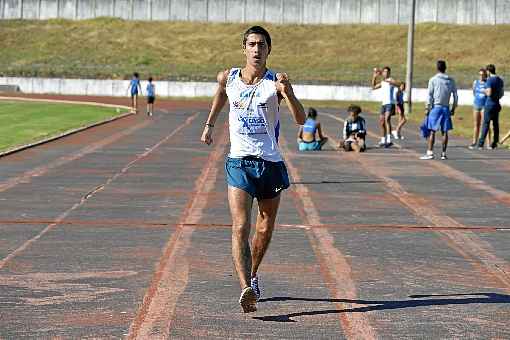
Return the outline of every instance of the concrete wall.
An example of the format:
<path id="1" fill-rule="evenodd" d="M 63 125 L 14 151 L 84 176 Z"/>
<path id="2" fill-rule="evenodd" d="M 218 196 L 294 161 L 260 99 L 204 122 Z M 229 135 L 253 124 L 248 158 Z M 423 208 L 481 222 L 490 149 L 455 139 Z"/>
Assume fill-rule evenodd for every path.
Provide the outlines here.
<path id="1" fill-rule="evenodd" d="M 125 80 L 66 79 L 44 78 L 0 77 L 0 84 L 19 86 L 20 90 L 25 93 L 103 96 L 111 96 L 126 97 L 129 81 Z M 373 91 L 370 87 L 352 86 L 299 85 L 293 85 L 296 96 L 301 99 L 322 100 L 380 101 L 379 91 Z M 213 82 L 191 82 L 155 81 L 156 95 L 167 97 L 175 96 L 182 97 L 213 97 L 217 85 Z M 459 90 L 459 104 L 464 105 L 471 105 L 473 100 L 472 90 Z M 418 102 L 425 102 L 427 98 L 427 89 L 413 89 L 413 101 Z M 510 95 L 503 97 L 502 102 L 503 106 L 510 106 Z M 146 82 L 142 82 L 142 88 L 145 93 Z"/>
<path id="2" fill-rule="evenodd" d="M 84 19 L 105 16 L 112 16 L 132 20 L 206 21 L 214 22 L 262 22 L 312 24 L 339 24 L 358 23 L 381 24 L 405 24 L 409 21 L 410 0 L 241 0 L 0 0 L 0 19 L 46 19 L 53 18 Z M 417 22 L 434 22 L 464 24 L 497 24 L 510 23 L 510 0 L 417 0 L 416 18 Z"/>

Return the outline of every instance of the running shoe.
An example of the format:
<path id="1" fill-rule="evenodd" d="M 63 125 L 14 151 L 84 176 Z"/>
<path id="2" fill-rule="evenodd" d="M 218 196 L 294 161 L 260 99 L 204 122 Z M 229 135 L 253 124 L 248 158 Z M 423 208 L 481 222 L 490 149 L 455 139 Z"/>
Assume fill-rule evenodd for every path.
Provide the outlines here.
<path id="1" fill-rule="evenodd" d="M 251 287 L 244 288 L 239 299 L 239 302 L 242 308 L 244 313 L 249 313 L 254 312 L 258 309 L 256 307 L 257 297 L 254 291 Z"/>
<path id="2" fill-rule="evenodd" d="M 389 148 L 389 147 L 393 146 L 393 142 L 389 141 L 391 142 L 386 143 L 384 146 L 385 148 Z"/>
<path id="3" fill-rule="evenodd" d="M 398 140 L 399 138 L 400 140 L 400 137 L 397 131 L 395 130 L 393 131 L 392 132 L 393 138 Z"/>
<path id="4" fill-rule="evenodd" d="M 448 159 L 446 153 L 443 152 L 441 155 L 441 160 L 447 160 Z"/>
<path id="5" fill-rule="evenodd" d="M 472 150 L 478 150 L 479 148 L 477 144 L 475 143 L 472 144 L 467 147 Z"/>
<path id="6" fill-rule="evenodd" d="M 430 160 L 434 159 L 434 155 L 432 154 L 426 154 L 422 156 L 419 158 L 422 160 Z"/>
<path id="7" fill-rule="evenodd" d="M 257 301 L 261 300 L 260 299 L 261 293 L 259 285 L 258 276 L 254 276 L 256 277 L 251 278 L 251 287 L 254 291 L 257 297 Z"/>
<path id="8" fill-rule="evenodd" d="M 378 144 L 379 147 L 385 147 L 386 146 L 386 142 L 384 141 L 380 141 Z"/>

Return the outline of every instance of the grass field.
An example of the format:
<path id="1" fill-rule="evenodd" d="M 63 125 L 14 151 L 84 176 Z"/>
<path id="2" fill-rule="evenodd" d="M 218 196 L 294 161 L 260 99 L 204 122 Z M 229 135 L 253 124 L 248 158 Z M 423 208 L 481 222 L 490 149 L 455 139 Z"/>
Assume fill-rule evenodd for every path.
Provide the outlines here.
<path id="1" fill-rule="evenodd" d="M 60 133 L 109 118 L 118 115 L 116 108 L 108 108 L 83 105 L 61 104 L 54 104 L 35 102 L 18 102 L 0 101 L 0 120 L 2 123 L 0 126 L 0 152 L 10 149 L 16 146 L 41 140 L 48 137 L 54 136 Z"/>
<path id="2" fill-rule="evenodd" d="M 221 24 L 178 22 L 144 22 L 105 18 L 80 21 L 53 20 L 45 21 L 0 21 L 0 48 L 3 53 L 0 62 L 0 74 L 14 76 L 29 76 L 111 78 L 128 78 L 135 69 L 145 78 L 150 74 L 160 79 L 195 80 L 213 80 L 218 71 L 233 65 L 240 65 L 244 61 L 241 49 L 242 32 L 252 24 Z M 367 85 L 373 66 L 391 65 L 396 77 L 404 77 L 405 64 L 407 27 L 396 25 L 282 25 L 264 24 L 273 36 L 273 47 L 269 66 L 275 69 L 286 71 L 295 82 Z M 437 58 L 445 58 L 449 63 L 449 72 L 456 77 L 460 87 L 469 87 L 476 76 L 478 68 L 490 62 L 497 65 L 499 73 L 504 76 L 510 74 L 510 62 L 504 41 L 510 41 L 510 25 L 468 26 L 437 24 L 419 24 L 416 31 L 415 72 L 417 86 L 424 86 L 428 78 L 435 72 L 434 63 Z M 487 37 L 498 37 L 488 51 L 483 48 L 487 43 Z"/>

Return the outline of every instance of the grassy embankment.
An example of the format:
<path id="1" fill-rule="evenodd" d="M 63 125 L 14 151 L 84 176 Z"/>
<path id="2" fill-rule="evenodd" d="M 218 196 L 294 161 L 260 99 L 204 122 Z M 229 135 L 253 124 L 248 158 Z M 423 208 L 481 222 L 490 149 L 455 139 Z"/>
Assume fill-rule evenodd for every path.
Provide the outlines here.
<path id="1" fill-rule="evenodd" d="M 250 24 L 222 24 L 175 22 L 141 22 L 107 18 L 81 21 L 51 20 L 47 21 L 0 21 L 0 48 L 3 54 L 0 63 L 0 75 L 29 76 L 112 78 L 117 79 L 128 78 L 135 69 L 145 78 L 150 74 L 160 79 L 197 80 L 213 80 L 217 72 L 231 65 L 240 65 L 244 62 L 241 47 L 242 33 Z M 270 67 L 287 72 L 294 83 L 315 83 L 368 85 L 373 66 L 390 65 L 396 78 L 404 78 L 407 27 L 395 25 L 280 25 L 263 24 L 272 34 L 273 48 L 269 62 Z M 441 57 L 449 62 L 449 73 L 456 77 L 460 87 L 469 87 L 479 67 L 490 62 L 498 65 L 498 73 L 504 75 L 510 72 L 510 61 L 507 56 L 505 41 L 510 41 L 510 25 L 470 26 L 435 24 L 419 24 L 416 31 L 415 78 L 416 86 L 425 86 L 427 80 L 434 72 L 434 61 Z M 471 133 L 471 107 L 461 107 L 455 117 L 456 133 L 469 137 Z M 503 134 L 510 128 L 504 112 L 501 116 Z M 487 37 L 496 37 L 496 43 L 491 45 L 489 51 L 485 51 Z M 422 120 L 421 109 L 419 114 L 411 115 L 411 120 Z M 331 102 L 327 105 L 343 107 L 344 103 Z M 363 107 L 370 107 L 376 103 L 366 103 Z"/>
<path id="2" fill-rule="evenodd" d="M 144 22 L 105 18 L 81 21 L 52 20 L 46 21 L 0 21 L 0 49 L 2 53 L 0 64 L 0 74 L 30 76 L 112 78 L 128 78 L 135 69 L 145 78 L 150 74 L 160 79 L 203 80 L 213 80 L 217 72 L 232 65 L 243 64 L 241 46 L 242 32 L 251 24 L 223 24 L 176 22 Z M 392 25 L 280 25 L 264 24 L 272 35 L 273 45 L 269 67 L 287 72 L 294 81 L 300 83 L 368 84 L 373 66 L 391 65 L 397 78 L 404 77 L 406 54 L 406 26 Z M 417 86 L 424 86 L 429 76 L 434 73 L 434 61 L 441 57 L 449 61 L 449 72 L 456 77 L 461 87 L 469 87 L 479 68 L 490 62 L 497 65 L 501 74 L 510 73 L 510 64 L 505 42 L 510 40 L 510 25 L 470 26 L 435 24 L 419 24 L 416 31 L 415 72 Z M 485 50 L 488 36 L 495 39 L 489 50 Z"/>

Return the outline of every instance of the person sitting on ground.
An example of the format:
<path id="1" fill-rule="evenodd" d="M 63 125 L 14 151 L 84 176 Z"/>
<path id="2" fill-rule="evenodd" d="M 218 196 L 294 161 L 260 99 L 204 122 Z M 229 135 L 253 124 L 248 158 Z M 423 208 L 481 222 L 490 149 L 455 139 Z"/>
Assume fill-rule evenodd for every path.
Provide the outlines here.
<path id="1" fill-rule="evenodd" d="M 304 125 L 299 128 L 298 137 L 298 143 L 299 151 L 317 151 L 321 150 L 322 146 L 327 142 L 327 137 L 324 136 L 322 132 L 321 125 L 317 119 L 317 110 L 311 107 L 308 111 L 308 115 Z M 318 134 L 318 141 L 316 138 L 316 134 Z"/>
<path id="2" fill-rule="evenodd" d="M 338 147 L 342 148 L 346 151 L 364 152 L 366 149 L 365 136 L 366 138 L 366 123 L 364 118 L 360 116 L 362 110 L 360 106 L 355 105 L 351 105 L 348 109 L 349 117 L 345 121 L 343 129 L 343 140 L 341 140 Z"/>

